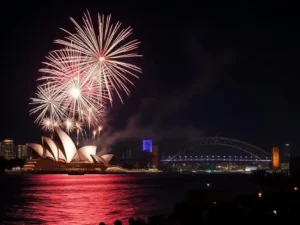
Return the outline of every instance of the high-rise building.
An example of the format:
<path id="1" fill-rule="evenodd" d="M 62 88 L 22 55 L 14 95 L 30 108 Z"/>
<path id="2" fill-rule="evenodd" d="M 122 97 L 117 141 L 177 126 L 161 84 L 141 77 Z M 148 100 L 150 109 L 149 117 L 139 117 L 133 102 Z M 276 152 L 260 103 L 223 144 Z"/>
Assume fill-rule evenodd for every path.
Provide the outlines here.
<path id="1" fill-rule="evenodd" d="M 279 148 L 277 147 L 273 147 L 272 152 L 272 165 L 273 169 L 279 169 L 280 165 L 279 152 Z"/>
<path id="2" fill-rule="evenodd" d="M 17 145 L 17 151 L 16 154 L 17 152 L 16 156 L 17 154 L 17 158 L 21 158 L 22 156 L 22 150 L 21 145 Z"/>
<path id="3" fill-rule="evenodd" d="M 128 150 L 127 151 L 127 159 L 131 159 L 132 157 L 131 153 L 131 149 L 130 149 Z"/>
<path id="4" fill-rule="evenodd" d="M 30 148 L 29 150 L 28 146 L 24 145 L 17 145 L 17 158 L 27 159 L 30 158 Z"/>
<path id="5" fill-rule="evenodd" d="M 157 145 L 154 145 L 153 148 L 153 154 L 152 163 L 154 168 L 157 169 L 158 169 L 159 165 L 159 149 Z"/>
<path id="6" fill-rule="evenodd" d="M 282 161 L 284 163 L 289 163 L 290 157 L 290 146 L 289 144 L 285 144 L 283 152 L 283 156 Z"/>
<path id="7" fill-rule="evenodd" d="M 2 141 L 1 146 L 1 154 L 8 160 L 17 158 L 16 157 L 15 146 L 13 140 L 6 139 Z"/>
<path id="8" fill-rule="evenodd" d="M 290 146 L 289 144 L 285 144 L 282 152 L 280 160 L 281 162 L 281 169 L 284 170 L 289 170 L 290 158 Z"/>

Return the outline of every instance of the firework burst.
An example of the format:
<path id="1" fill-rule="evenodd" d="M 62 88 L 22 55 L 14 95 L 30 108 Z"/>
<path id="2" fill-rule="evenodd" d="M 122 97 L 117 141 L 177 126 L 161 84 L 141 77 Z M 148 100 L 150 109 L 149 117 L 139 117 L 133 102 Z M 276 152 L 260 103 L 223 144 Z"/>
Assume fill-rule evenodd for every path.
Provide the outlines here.
<path id="1" fill-rule="evenodd" d="M 49 117 L 50 121 L 56 121 L 60 122 L 65 116 L 66 107 L 62 104 L 62 97 L 56 90 L 52 88 L 50 87 L 48 83 L 47 85 L 42 85 L 37 87 L 38 90 L 35 98 L 31 98 L 32 102 L 29 104 L 37 105 L 36 107 L 30 110 L 30 114 L 39 113 L 35 121 L 35 122 L 40 123 L 42 122 L 44 118 L 46 118 L 49 113 L 50 119 Z"/>
<path id="2" fill-rule="evenodd" d="M 102 89 L 103 84 L 99 83 L 98 80 L 88 77 L 86 71 L 80 71 L 78 65 L 73 62 L 66 63 L 66 59 L 69 57 L 74 57 L 79 59 L 78 51 L 75 51 L 71 49 L 67 49 L 60 51 L 52 52 L 48 58 L 47 56 L 48 62 L 43 63 L 48 66 L 46 68 L 39 70 L 45 74 L 38 80 L 45 81 L 55 89 L 61 93 L 62 104 L 66 106 L 69 110 L 68 115 L 74 117 L 76 113 L 80 118 L 82 114 L 78 114 L 78 112 L 87 111 L 86 109 L 92 109 L 93 112 L 102 112 L 105 105 L 106 100 L 108 100 L 107 93 L 103 87 Z M 90 115 L 90 117 L 95 118 L 95 115 Z"/>
<path id="3" fill-rule="evenodd" d="M 48 131 L 52 131 L 52 123 L 51 119 L 47 118 L 46 118 L 42 120 L 41 125 L 43 130 Z"/>
<path id="4" fill-rule="evenodd" d="M 58 122 L 54 120 L 54 121 L 49 118 L 44 118 L 41 122 L 41 124 L 42 130 L 47 131 L 53 131 L 55 127 L 59 127 L 59 122 Z"/>
<path id="5" fill-rule="evenodd" d="M 129 77 L 138 77 L 137 74 L 141 73 L 141 69 L 135 65 L 126 61 L 131 58 L 141 56 L 134 52 L 138 48 L 139 42 L 136 40 L 126 41 L 132 35 L 132 29 L 129 27 L 125 29 L 121 29 L 121 23 L 111 24 L 111 16 L 106 17 L 98 14 L 98 30 L 94 29 L 93 22 L 89 13 L 87 12 L 83 17 L 83 26 L 80 26 L 72 17 L 71 20 L 75 26 L 76 33 L 75 34 L 63 29 L 69 36 L 64 39 L 66 40 L 59 39 L 54 42 L 65 46 L 64 51 L 71 49 L 81 55 L 66 54 L 64 63 L 75 64 L 79 67 L 79 72 L 84 71 L 89 79 L 95 79 L 99 86 L 100 89 L 105 88 L 108 92 L 108 99 L 112 102 L 113 91 L 115 91 L 122 102 L 122 99 L 119 91 L 122 90 L 127 94 L 129 94 L 129 90 L 127 84 L 133 84 Z"/>
<path id="6" fill-rule="evenodd" d="M 31 98 L 34 108 L 30 110 L 30 114 L 38 114 L 35 122 L 40 124 L 43 130 L 49 131 L 53 131 L 54 127 L 61 126 L 69 133 L 76 129 L 77 135 L 77 144 L 79 134 L 86 134 L 83 127 L 94 130 L 92 133 L 94 138 L 97 130 L 99 136 L 101 129 L 99 125 L 101 117 L 103 116 L 107 102 L 112 102 L 113 94 L 116 92 L 122 102 L 120 91 L 130 94 L 127 84 L 134 84 L 130 81 L 130 77 L 137 77 L 137 73 L 141 73 L 141 69 L 128 61 L 132 58 L 141 56 L 134 52 L 138 47 L 139 43 L 137 40 L 127 41 L 132 33 L 132 28 L 121 29 L 121 23 L 111 24 L 111 16 L 106 17 L 98 15 L 98 29 L 94 29 L 92 20 L 88 11 L 83 18 L 84 26 L 80 26 L 74 19 L 71 19 L 75 26 L 75 32 L 74 34 L 64 30 L 69 36 L 64 39 L 54 41 L 64 48 L 50 52 L 43 64 L 46 67 L 39 70 L 44 74 L 38 81 L 44 83 L 37 87 L 38 90 L 35 98 Z"/>

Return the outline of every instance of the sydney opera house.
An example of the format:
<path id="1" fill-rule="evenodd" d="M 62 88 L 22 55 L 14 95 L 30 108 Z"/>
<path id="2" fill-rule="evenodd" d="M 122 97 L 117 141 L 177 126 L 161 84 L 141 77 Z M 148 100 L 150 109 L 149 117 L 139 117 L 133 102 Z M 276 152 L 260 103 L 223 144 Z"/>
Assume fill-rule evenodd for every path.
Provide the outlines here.
<path id="1" fill-rule="evenodd" d="M 42 144 L 30 143 L 26 145 L 36 152 L 40 157 L 39 159 L 34 159 L 28 160 L 24 168 L 25 170 L 42 171 L 58 171 L 56 172 L 65 171 L 78 171 L 82 170 L 87 171 L 102 171 L 106 170 L 113 156 L 113 154 L 96 155 L 97 146 L 90 145 L 88 146 L 84 146 L 78 149 L 70 137 L 63 131 L 58 127 L 54 130 L 52 138 L 42 136 Z"/>

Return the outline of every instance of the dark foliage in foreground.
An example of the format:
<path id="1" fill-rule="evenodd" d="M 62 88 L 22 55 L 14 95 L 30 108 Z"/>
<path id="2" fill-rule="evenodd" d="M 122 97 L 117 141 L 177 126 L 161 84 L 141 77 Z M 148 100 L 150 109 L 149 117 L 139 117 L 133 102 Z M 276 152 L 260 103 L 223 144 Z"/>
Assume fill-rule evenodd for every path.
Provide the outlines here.
<path id="1" fill-rule="evenodd" d="M 184 202 L 176 206 L 172 214 L 167 217 L 160 215 L 150 217 L 147 222 L 141 219 L 129 219 L 128 224 L 133 225 L 143 225 L 147 224 L 152 225 L 194 225 L 205 224 L 209 225 L 220 224 L 241 224 L 245 225 L 252 224 L 281 224 L 294 223 L 300 214 L 300 192 L 295 185 L 293 188 L 289 187 L 288 188 L 275 191 L 262 191 L 260 196 L 256 193 L 251 195 L 234 197 L 228 192 L 217 190 L 195 191 L 190 193 L 188 199 Z M 114 223 L 120 225 L 120 220 Z"/>
<path id="2" fill-rule="evenodd" d="M 21 168 L 25 166 L 26 160 L 24 159 L 15 159 L 7 160 L 2 156 L 0 156 L 0 174 L 1 172 L 3 173 L 5 169 L 11 170 L 14 167 L 21 167 Z"/>

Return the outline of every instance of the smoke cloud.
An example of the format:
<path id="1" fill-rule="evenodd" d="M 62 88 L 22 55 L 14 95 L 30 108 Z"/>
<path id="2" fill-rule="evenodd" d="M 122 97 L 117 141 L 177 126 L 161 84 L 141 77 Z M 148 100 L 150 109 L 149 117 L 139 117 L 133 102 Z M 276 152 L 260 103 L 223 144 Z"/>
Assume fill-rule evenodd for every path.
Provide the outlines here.
<path id="1" fill-rule="evenodd" d="M 184 138 L 193 139 L 201 137 L 202 133 L 202 130 L 192 127 L 164 127 L 164 124 L 162 123 L 163 119 L 167 117 L 175 108 L 170 109 L 155 115 L 153 119 L 150 124 L 144 125 L 142 122 L 143 118 L 150 112 L 154 112 L 149 109 L 158 108 L 157 104 L 152 104 L 155 102 L 154 99 L 148 99 L 142 102 L 143 107 L 139 108 L 139 110 L 129 118 L 124 129 L 119 130 L 115 131 L 110 129 L 101 135 L 101 140 L 99 141 L 99 145 L 107 150 L 109 147 L 117 142 L 133 139 L 139 139 L 150 138 L 157 142 L 161 140 L 179 138 Z M 161 104 L 169 102 L 165 98 L 161 103 Z M 164 104 L 165 108 L 172 104 Z M 144 103 L 147 102 L 147 104 Z"/>
<path id="2" fill-rule="evenodd" d="M 169 126 L 165 124 L 169 117 L 181 111 L 182 108 L 187 105 L 189 100 L 194 94 L 198 94 L 206 89 L 203 86 L 203 82 L 207 83 L 208 82 L 204 79 L 196 81 L 192 87 L 189 87 L 183 91 L 181 95 L 152 98 L 143 99 L 136 112 L 126 120 L 127 122 L 124 128 L 120 130 L 115 130 L 110 126 L 109 122 L 103 126 L 107 128 L 103 133 L 98 144 L 107 151 L 107 148 L 118 142 L 133 139 L 139 139 L 150 138 L 157 142 L 161 140 L 182 138 L 192 140 L 202 137 L 203 132 L 201 129 L 190 126 L 183 127 L 173 126 Z M 111 122 L 111 119 L 107 120 Z"/>
<path id="3" fill-rule="evenodd" d="M 114 144 L 118 142 L 133 139 L 139 139 L 150 138 L 156 142 L 168 139 L 179 139 L 196 140 L 201 138 L 205 131 L 192 125 L 186 126 L 171 126 L 166 124 L 166 121 L 175 114 L 179 113 L 183 114 L 185 108 L 189 106 L 191 100 L 195 95 L 200 96 L 212 90 L 215 86 L 218 75 L 229 65 L 233 64 L 234 57 L 231 51 L 227 49 L 212 60 L 207 58 L 202 57 L 198 58 L 200 62 L 201 66 L 193 66 L 193 73 L 199 74 L 198 79 L 192 81 L 176 95 L 162 97 L 160 96 L 149 98 L 144 98 L 141 102 L 137 110 L 128 118 L 124 128 L 123 129 L 115 130 L 110 123 L 114 118 L 107 118 L 106 124 L 104 125 L 105 129 L 101 135 L 98 145 L 104 151 L 109 152 L 110 147 Z M 197 59 L 194 54 L 193 59 Z M 195 61 L 194 65 L 198 63 Z"/>

